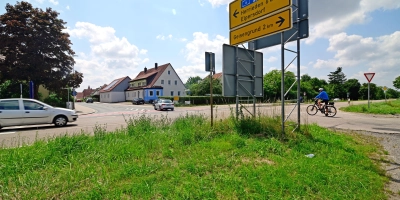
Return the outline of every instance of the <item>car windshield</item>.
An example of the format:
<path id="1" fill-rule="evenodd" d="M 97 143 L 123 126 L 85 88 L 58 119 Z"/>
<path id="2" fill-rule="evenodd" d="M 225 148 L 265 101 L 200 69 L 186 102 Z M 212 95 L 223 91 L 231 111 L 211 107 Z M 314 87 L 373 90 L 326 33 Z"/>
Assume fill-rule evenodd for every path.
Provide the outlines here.
<path id="1" fill-rule="evenodd" d="M 161 102 L 166 103 L 172 103 L 172 101 L 170 100 L 164 100 Z"/>

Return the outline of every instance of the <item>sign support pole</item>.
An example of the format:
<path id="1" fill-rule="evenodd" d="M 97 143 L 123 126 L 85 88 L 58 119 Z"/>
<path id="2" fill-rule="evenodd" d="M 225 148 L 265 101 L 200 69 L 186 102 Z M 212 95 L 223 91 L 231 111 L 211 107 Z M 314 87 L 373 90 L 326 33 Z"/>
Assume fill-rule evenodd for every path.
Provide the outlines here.
<path id="1" fill-rule="evenodd" d="M 282 129 L 282 138 L 285 134 L 285 96 L 285 90 L 284 92 L 285 85 L 284 81 L 285 77 L 285 73 L 284 58 L 285 54 L 284 41 L 284 32 L 282 32 L 281 35 L 281 111 Z"/>
<path id="2" fill-rule="evenodd" d="M 368 109 L 370 109 L 370 82 L 368 82 Z"/>
<path id="3" fill-rule="evenodd" d="M 211 115 L 211 127 L 213 127 L 213 86 L 212 82 L 213 84 L 213 79 L 212 75 L 214 70 L 213 61 L 212 63 L 211 61 L 210 68 L 211 68 L 210 73 L 210 99 Z M 210 60 L 212 61 L 213 59 L 214 54 L 210 54 Z"/>

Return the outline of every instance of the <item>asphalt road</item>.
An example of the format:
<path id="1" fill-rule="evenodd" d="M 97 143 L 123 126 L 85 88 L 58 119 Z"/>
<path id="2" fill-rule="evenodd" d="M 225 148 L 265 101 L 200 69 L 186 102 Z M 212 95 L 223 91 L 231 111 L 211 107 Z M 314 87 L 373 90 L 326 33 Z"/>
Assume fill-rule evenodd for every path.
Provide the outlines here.
<path id="1" fill-rule="evenodd" d="M 130 103 L 117 103 L 113 104 L 99 103 L 88 104 L 82 103 L 81 105 L 95 109 L 96 113 L 84 115 L 80 115 L 77 121 L 69 124 L 65 127 L 58 128 L 53 125 L 41 125 L 17 127 L 7 127 L 0 130 L 0 146 L 6 147 L 13 146 L 19 146 L 23 144 L 29 144 L 39 139 L 51 138 L 60 135 L 66 135 L 78 134 L 84 132 L 90 133 L 99 128 L 111 131 L 122 128 L 126 126 L 126 120 L 144 115 L 150 116 L 152 118 L 160 118 L 164 117 L 175 118 L 182 115 L 191 114 L 202 114 L 206 116 L 210 116 L 210 106 L 182 107 L 176 107 L 174 111 L 158 111 L 154 110 L 153 106 L 148 104 L 142 105 L 133 105 Z M 316 123 L 324 127 L 348 130 L 362 130 L 379 133 L 400 135 L 400 116 L 384 116 L 363 114 L 349 113 L 343 112 L 339 110 L 335 117 L 327 117 L 319 113 L 314 116 L 309 116 L 304 109 L 311 104 L 301 104 L 301 123 L 304 124 Z M 281 106 L 269 104 L 256 104 L 256 113 L 260 113 L 271 116 L 281 114 Z M 214 112 L 214 120 L 224 118 L 231 115 L 232 110 L 236 110 L 236 105 L 216 105 Z M 287 116 L 295 106 L 295 105 L 285 105 L 285 112 Z M 289 117 L 290 120 L 297 121 L 297 108 Z M 253 105 L 248 105 L 243 109 L 244 113 L 249 113 L 245 110 L 253 111 Z M 335 104 L 338 108 L 342 106 L 347 106 L 347 102 L 340 102 Z M 355 102 L 358 104 L 367 102 Z"/>

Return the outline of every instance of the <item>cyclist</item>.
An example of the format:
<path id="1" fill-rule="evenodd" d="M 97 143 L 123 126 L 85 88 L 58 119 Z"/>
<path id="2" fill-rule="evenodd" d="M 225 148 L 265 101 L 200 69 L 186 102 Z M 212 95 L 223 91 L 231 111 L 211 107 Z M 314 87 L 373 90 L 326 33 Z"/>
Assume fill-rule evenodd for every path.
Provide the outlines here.
<path id="1" fill-rule="evenodd" d="M 329 97 L 327 93 L 325 92 L 323 88 L 319 88 L 319 94 L 314 98 L 317 99 L 318 99 L 318 106 L 321 111 L 321 101 L 325 103 L 325 115 L 328 115 L 328 110 L 327 106 L 329 101 Z"/>

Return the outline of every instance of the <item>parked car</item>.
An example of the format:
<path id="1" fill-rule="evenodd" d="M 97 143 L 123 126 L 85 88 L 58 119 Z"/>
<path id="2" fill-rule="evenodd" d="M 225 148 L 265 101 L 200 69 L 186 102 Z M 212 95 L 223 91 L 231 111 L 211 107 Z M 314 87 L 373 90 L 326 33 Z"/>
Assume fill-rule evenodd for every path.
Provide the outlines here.
<path id="1" fill-rule="evenodd" d="M 333 101 L 340 101 L 340 98 L 334 98 Z"/>
<path id="2" fill-rule="evenodd" d="M 86 103 L 93 103 L 93 99 L 92 98 L 88 98 L 87 100 L 86 98 Z"/>
<path id="3" fill-rule="evenodd" d="M 161 111 L 162 110 L 166 110 L 170 109 L 172 112 L 174 109 L 174 104 L 171 100 L 167 99 L 159 99 L 154 105 L 154 109 L 157 110 Z"/>
<path id="4" fill-rule="evenodd" d="M 145 102 L 143 98 L 133 98 L 132 103 L 133 104 L 139 105 L 140 104 L 144 104 Z"/>
<path id="5" fill-rule="evenodd" d="M 48 124 L 55 124 L 55 126 L 60 127 L 67 125 L 68 122 L 73 122 L 77 120 L 78 116 L 74 110 L 62 108 L 53 107 L 47 104 L 40 101 L 34 99 L 16 98 L 12 98 L 8 99 L 0 99 L 0 130 L 2 127 L 15 126 L 27 125 Z"/>

